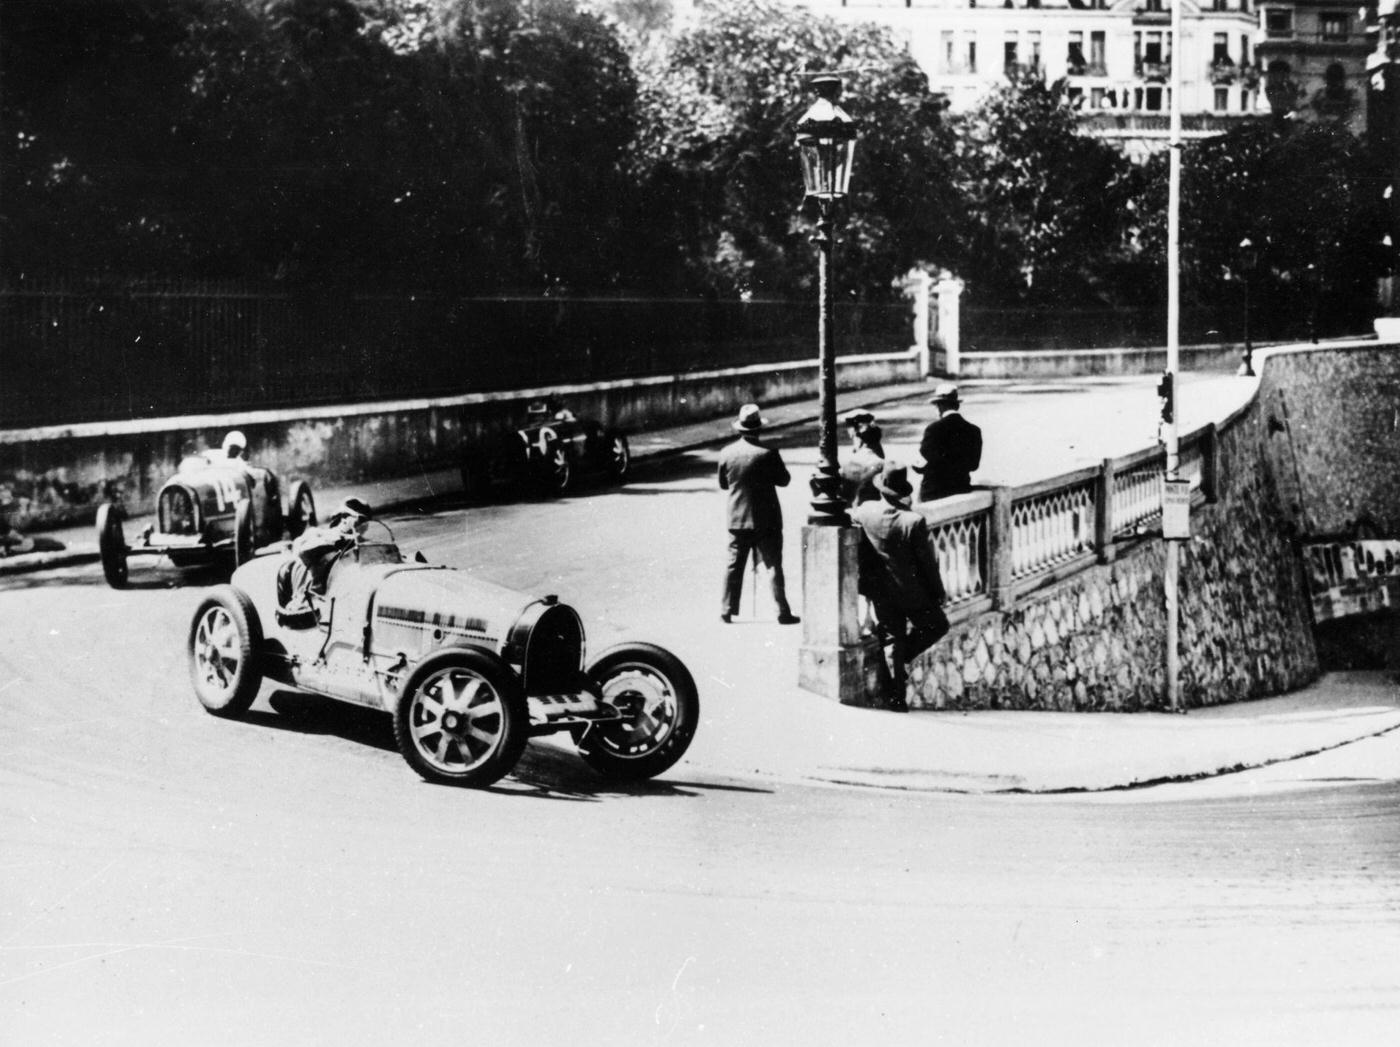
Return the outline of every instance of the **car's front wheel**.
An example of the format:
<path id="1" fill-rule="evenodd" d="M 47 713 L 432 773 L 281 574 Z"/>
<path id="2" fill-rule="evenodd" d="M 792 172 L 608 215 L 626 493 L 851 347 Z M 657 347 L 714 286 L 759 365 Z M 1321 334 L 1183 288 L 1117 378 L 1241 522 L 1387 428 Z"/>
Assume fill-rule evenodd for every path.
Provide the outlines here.
<path id="1" fill-rule="evenodd" d="M 436 783 L 475 786 L 488 786 L 509 772 L 519 759 L 529 735 L 528 703 L 511 670 L 498 657 L 485 651 L 462 648 L 440 651 L 425 658 L 407 678 L 395 707 L 393 721 L 395 739 L 403 759 L 423 778 Z"/>
<path id="2" fill-rule="evenodd" d="M 626 436 L 619 433 L 612 436 L 609 449 L 609 473 L 613 481 L 619 483 L 624 483 L 630 470 L 630 448 Z"/>
<path id="3" fill-rule="evenodd" d="M 572 486 L 572 464 L 567 450 L 563 444 L 557 442 L 550 449 L 546 458 L 544 476 L 546 486 L 549 492 L 556 495 L 565 495 Z"/>
<path id="4" fill-rule="evenodd" d="M 698 694 L 691 674 L 677 657 L 659 646 L 638 643 L 620 646 L 603 654 L 587 672 L 603 701 L 621 712 L 621 719 L 594 724 L 579 739 L 579 755 L 598 772 L 612 779 L 632 781 L 650 778 L 668 769 L 683 756 L 695 734 L 699 716 Z"/>
<path id="5" fill-rule="evenodd" d="M 121 518 L 121 511 L 114 503 L 106 502 L 98 507 L 96 522 L 99 553 L 105 579 L 111 587 L 120 589 L 126 587 L 129 572 L 126 546 Z"/>
<path id="6" fill-rule="evenodd" d="M 240 590 L 228 585 L 220 585 L 200 605 L 192 622 L 188 644 L 191 675 L 196 697 L 207 711 L 217 716 L 234 717 L 246 713 L 256 697 L 262 676 L 256 661 L 263 638 L 259 618 L 249 598 Z"/>

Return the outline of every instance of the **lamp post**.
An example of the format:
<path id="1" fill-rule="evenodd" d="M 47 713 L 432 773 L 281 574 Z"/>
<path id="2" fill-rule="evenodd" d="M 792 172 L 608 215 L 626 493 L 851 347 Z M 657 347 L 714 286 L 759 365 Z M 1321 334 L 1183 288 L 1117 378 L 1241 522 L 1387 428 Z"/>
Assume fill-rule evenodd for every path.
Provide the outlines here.
<path id="1" fill-rule="evenodd" d="M 818 225 L 811 241 L 818 246 L 819 268 L 819 315 L 818 336 L 821 413 L 819 440 L 819 464 L 811 483 L 813 496 L 808 523 L 820 525 L 840 525 L 848 522 L 842 494 L 837 456 L 834 303 L 832 275 L 835 211 L 848 192 L 856 139 L 856 123 L 838 104 L 843 84 L 838 74 L 817 74 L 810 83 L 819 97 L 797 123 L 797 140 L 800 153 L 806 201 L 815 205 Z"/>
<path id="2" fill-rule="evenodd" d="M 1251 318 L 1251 301 L 1250 296 L 1252 275 L 1256 268 L 1258 260 L 1258 249 L 1251 239 L 1247 237 L 1239 244 L 1240 262 L 1244 287 L 1244 348 L 1241 374 L 1245 376 L 1254 376 L 1255 372 L 1252 365 L 1252 355 L 1253 351 L 1250 322 Z"/>

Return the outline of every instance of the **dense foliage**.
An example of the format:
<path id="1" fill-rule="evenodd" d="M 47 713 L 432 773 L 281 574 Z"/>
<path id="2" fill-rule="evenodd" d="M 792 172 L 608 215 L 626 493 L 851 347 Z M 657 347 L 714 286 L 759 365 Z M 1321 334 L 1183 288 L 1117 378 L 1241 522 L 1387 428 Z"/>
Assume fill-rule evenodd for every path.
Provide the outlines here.
<path id="1" fill-rule="evenodd" d="M 975 111 L 953 118 L 904 47 L 883 28 L 835 21 L 768 0 L 702 3 L 695 18 L 678 27 L 662 0 L 0 0 L 0 175 L 0 263 L 6 272 L 66 270 L 271 277 L 302 284 L 545 292 L 755 295 L 808 293 L 814 274 L 793 135 L 813 70 L 845 72 L 845 106 L 861 125 L 852 196 L 839 223 L 842 295 L 880 299 L 911 266 L 947 267 L 967 279 L 971 304 L 1006 306 L 1141 306 L 1161 297 L 1165 271 L 1165 158 L 1135 166 L 1105 142 L 1082 133 L 1063 86 L 1030 78 L 1011 80 Z M 1240 240 L 1247 235 L 1264 246 L 1257 287 L 1287 309 L 1309 264 L 1331 299 L 1365 309 L 1378 265 L 1380 185 L 1362 145 L 1343 130 L 1264 120 L 1185 149 L 1182 238 L 1185 294 L 1197 303 L 1233 301 Z"/>

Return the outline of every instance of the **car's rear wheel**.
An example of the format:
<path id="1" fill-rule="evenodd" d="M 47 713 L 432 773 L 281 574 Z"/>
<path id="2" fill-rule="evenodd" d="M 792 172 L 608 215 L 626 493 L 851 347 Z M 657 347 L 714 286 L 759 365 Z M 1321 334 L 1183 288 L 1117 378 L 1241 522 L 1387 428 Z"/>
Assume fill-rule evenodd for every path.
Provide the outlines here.
<path id="1" fill-rule="evenodd" d="M 650 778 L 668 769 L 683 756 L 693 738 L 699 720 L 699 697 L 691 674 L 677 657 L 659 646 L 638 643 L 620 646 L 603 654 L 588 670 L 588 676 L 605 702 L 621 711 L 623 719 L 595 724 L 584 733 L 578 743 L 580 756 L 599 773 L 616 780 L 632 781 Z"/>
<path id="2" fill-rule="evenodd" d="M 251 499 L 243 499 L 236 504 L 235 513 L 235 531 L 234 552 L 235 566 L 240 566 L 252 559 L 255 549 L 255 541 Z"/>
<path id="3" fill-rule="evenodd" d="M 246 713 L 256 697 L 262 678 L 257 659 L 262 642 L 262 631 L 256 610 L 243 592 L 229 585 L 215 587 L 200 605 L 192 623 L 188 642 L 191 676 L 196 696 L 205 710 L 217 716 L 234 717 Z"/>
<path id="4" fill-rule="evenodd" d="M 395 740 L 404 759 L 422 778 L 436 783 L 475 786 L 488 786 L 509 772 L 518 761 L 529 736 L 528 704 L 511 670 L 497 656 L 481 650 L 454 649 L 437 652 L 424 659 L 407 678 L 393 714 Z"/>
<path id="5" fill-rule="evenodd" d="M 289 538 L 296 539 L 309 528 L 318 524 L 314 499 L 309 484 L 303 480 L 293 482 L 290 492 L 289 508 L 286 520 L 286 527 Z"/>
<path id="6" fill-rule="evenodd" d="M 125 541 L 120 508 L 108 501 L 97 508 L 96 525 L 99 553 L 105 579 L 112 588 L 123 588 L 127 585 L 129 572 L 127 555 L 128 551 Z"/>
<path id="7" fill-rule="evenodd" d="M 614 482 L 621 483 L 625 482 L 630 469 L 630 448 L 626 436 L 619 434 L 614 434 L 610 442 L 609 459 L 609 473 Z"/>

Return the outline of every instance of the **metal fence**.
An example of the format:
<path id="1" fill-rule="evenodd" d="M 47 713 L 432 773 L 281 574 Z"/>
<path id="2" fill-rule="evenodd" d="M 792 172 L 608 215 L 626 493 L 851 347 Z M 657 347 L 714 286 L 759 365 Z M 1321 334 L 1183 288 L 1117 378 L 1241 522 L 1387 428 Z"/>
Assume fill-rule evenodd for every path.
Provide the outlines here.
<path id="1" fill-rule="evenodd" d="M 698 371 L 816 358 L 816 302 L 612 298 L 466 297 L 356 292 L 304 294 L 248 283 L 177 280 L 122 282 L 68 279 L 0 284 L 0 428 L 463 393 Z M 912 341 L 912 314 L 908 304 L 841 304 L 835 315 L 838 351 L 847 355 L 905 350 Z"/>

